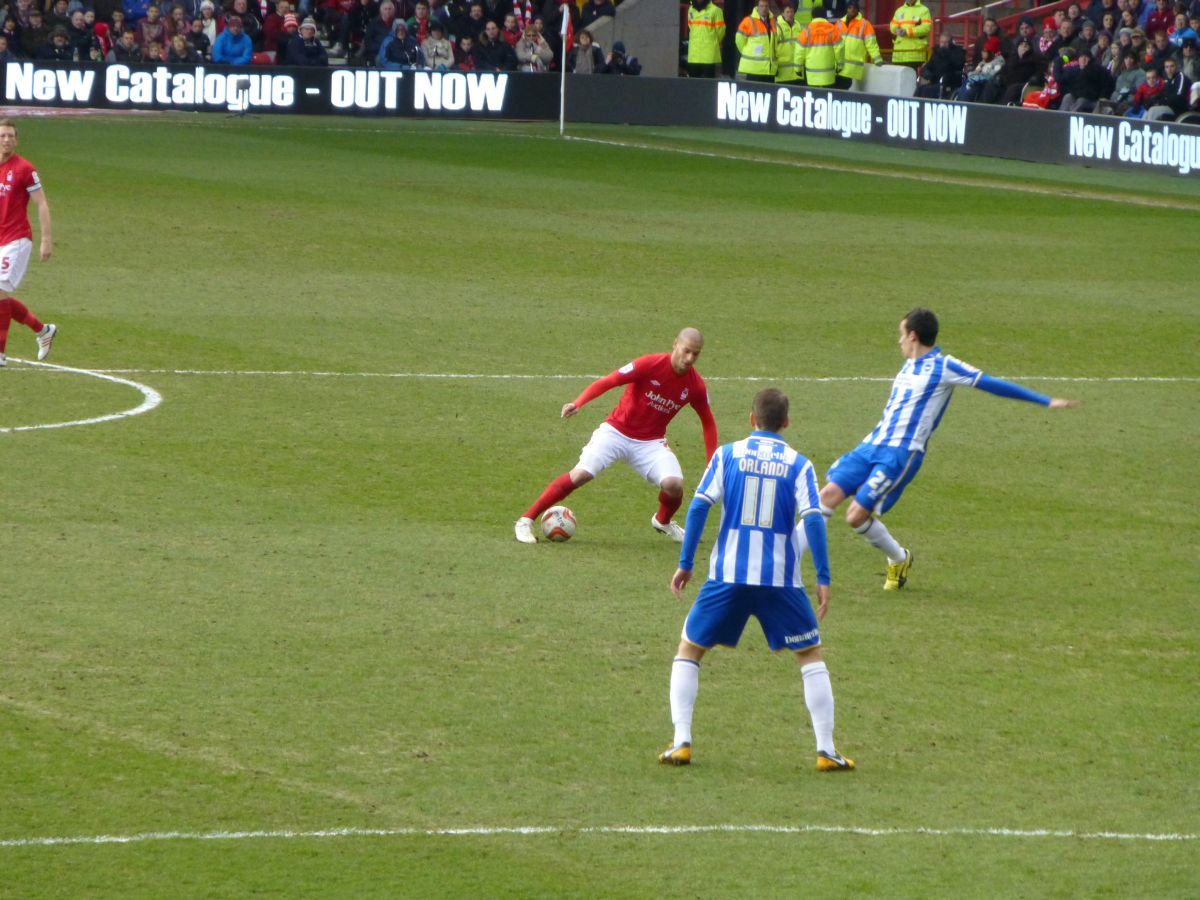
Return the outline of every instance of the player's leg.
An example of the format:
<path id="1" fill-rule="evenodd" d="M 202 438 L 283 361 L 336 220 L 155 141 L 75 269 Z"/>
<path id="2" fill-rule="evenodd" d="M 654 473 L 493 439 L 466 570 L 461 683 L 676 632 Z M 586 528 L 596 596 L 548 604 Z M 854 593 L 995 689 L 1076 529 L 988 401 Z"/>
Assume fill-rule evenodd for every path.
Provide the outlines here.
<path id="1" fill-rule="evenodd" d="M 516 538 L 519 542 L 529 544 L 536 543 L 532 525 L 547 509 L 559 503 L 579 487 L 591 480 L 615 460 L 621 457 L 622 451 L 620 440 L 621 435 L 609 426 L 603 425 L 594 431 L 589 443 L 583 448 L 580 458 L 575 467 L 552 480 L 537 499 L 516 522 L 514 527 Z"/>
<path id="2" fill-rule="evenodd" d="M 0 250 L 0 301 L 5 301 L 8 308 L 5 318 L 25 325 L 35 332 L 39 348 L 37 356 L 39 360 L 46 358 L 57 330 L 55 325 L 42 322 L 20 301 L 12 295 L 21 283 L 32 252 L 32 241 L 23 238 L 3 246 Z M 0 340 L 0 353 L 5 352 L 9 321 L 5 321 Z"/>
<path id="3" fill-rule="evenodd" d="M 671 668 L 669 697 L 674 736 L 671 746 L 658 755 L 660 762 L 673 765 L 690 765 L 692 737 L 691 730 L 694 709 L 698 691 L 700 662 L 707 649 L 682 638 Z"/>
<path id="4" fill-rule="evenodd" d="M 671 672 L 670 699 L 674 736 L 671 746 L 658 755 L 659 762 L 673 765 L 688 765 L 692 757 L 692 719 L 698 688 L 700 661 L 707 649 L 719 644 L 736 647 L 751 612 L 740 593 L 745 590 L 740 586 L 709 580 L 701 588 L 684 624 L 680 642 Z"/>
<path id="5" fill-rule="evenodd" d="M 855 769 L 854 760 L 842 756 L 837 752 L 833 738 L 835 714 L 835 706 L 830 677 L 819 644 L 794 652 L 800 666 L 805 700 L 816 740 L 817 752 L 817 767 L 819 771 L 843 771 Z"/>
<path id="6" fill-rule="evenodd" d="M 654 529 L 669 536 L 677 542 L 683 543 L 684 529 L 671 520 L 682 504 L 684 492 L 684 481 L 681 467 L 677 458 L 664 441 L 643 443 L 629 459 L 630 465 L 651 483 L 659 487 L 659 506 L 650 523 Z"/>
<path id="7" fill-rule="evenodd" d="M 851 527 L 869 543 L 885 554 L 888 562 L 888 570 L 884 585 L 884 590 L 899 590 L 906 583 L 914 555 L 898 543 L 880 517 L 894 506 L 907 486 L 918 472 L 924 455 L 882 447 L 869 476 L 858 490 L 853 501 L 847 510 L 846 518 Z"/>

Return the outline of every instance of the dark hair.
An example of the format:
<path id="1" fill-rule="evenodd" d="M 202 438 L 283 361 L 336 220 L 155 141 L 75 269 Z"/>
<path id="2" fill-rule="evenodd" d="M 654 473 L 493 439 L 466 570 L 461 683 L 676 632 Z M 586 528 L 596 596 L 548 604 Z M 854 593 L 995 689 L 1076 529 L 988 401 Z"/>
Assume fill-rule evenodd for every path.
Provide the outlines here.
<path id="1" fill-rule="evenodd" d="M 767 388 L 758 392 L 753 399 L 752 410 L 755 422 L 760 429 L 777 433 L 784 425 L 788 417 L 789 405 L 788 397 L 778 388 Z"/>
<path id="2" fill-rule="evenodd" d="M 910 311 L 904 318 L 906 331 L 916 332 L 919 341 L 925 346 L 933 346 L 936 342 L 939 330 L 939 324 L 936 316 L 931 310 L 918 307 Z"/>

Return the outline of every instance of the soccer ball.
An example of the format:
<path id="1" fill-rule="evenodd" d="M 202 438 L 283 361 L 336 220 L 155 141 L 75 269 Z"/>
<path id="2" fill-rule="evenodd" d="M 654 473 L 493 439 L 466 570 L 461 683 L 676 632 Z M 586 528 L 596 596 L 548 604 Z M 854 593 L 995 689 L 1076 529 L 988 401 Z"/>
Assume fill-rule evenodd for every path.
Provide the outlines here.
<path id="1" fill-rule="evenodd" d="M 564 506 L 553 506 L 542 515 L 541 523 L 543 534 L 549 540 L 555 542 L 563 542 L 568 540 L 575 534 L 577 522 L 574 513 L 568 508 Z"/>

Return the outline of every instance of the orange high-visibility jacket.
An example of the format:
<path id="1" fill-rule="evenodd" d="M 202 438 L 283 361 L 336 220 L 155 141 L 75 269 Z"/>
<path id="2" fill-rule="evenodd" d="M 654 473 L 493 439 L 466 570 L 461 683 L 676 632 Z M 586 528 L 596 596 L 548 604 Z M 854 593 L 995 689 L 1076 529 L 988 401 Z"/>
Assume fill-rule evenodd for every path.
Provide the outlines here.
<path id="1" fill-rule="evenodd" d="M 778 32 L 775 26 L 775 18 L 769 13 L 766 21 L 760 18 L 756 8 L 751 14 L 743 19 L 739 25 L 735 42 L 741 57 L 738 69 L 738 73 L 761 75 L 774 75 L 776 71 Z"/>
<path id="2" fill-rule="evenodd" d="M 841 72 L 844 62 L 844 47 L 840 31 L 837 25 L 822 18 L 814 18 L 812 22 L 802 31 L 797 41 L 796 62 L 797 70 L 804 73 L 807 85 L 819 87 L 832 85 L 835 81 L 835 76 Z"/>
<path id="3" fill-rule="evenodd" d="M 844 17 L 837 22 L 843 40 L 845 61 L 842 76 L 855 80 L 862 80 L 865 73 L 865 63 L 868 58 L 873 62 L 879 62 L 882 58 L 873 25 L 860 14 L 854 19 L 848 21 L 849 17 Z"/>

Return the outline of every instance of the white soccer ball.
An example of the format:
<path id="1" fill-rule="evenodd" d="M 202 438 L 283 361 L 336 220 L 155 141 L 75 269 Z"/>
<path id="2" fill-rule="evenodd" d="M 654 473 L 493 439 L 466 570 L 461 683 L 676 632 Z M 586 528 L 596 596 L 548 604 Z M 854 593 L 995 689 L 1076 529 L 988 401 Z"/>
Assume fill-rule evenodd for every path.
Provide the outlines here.
<path id="1" fill-rule="evenodd" d="M 541 519 L 542 532 L 548 540 L 555 542 L 561 542 L 569 540 L 576 532 L 577 521 L 573 512 L 565 506 L 555 506 L 545 511 Z"/>

